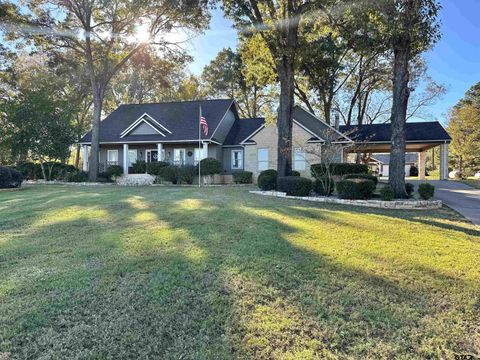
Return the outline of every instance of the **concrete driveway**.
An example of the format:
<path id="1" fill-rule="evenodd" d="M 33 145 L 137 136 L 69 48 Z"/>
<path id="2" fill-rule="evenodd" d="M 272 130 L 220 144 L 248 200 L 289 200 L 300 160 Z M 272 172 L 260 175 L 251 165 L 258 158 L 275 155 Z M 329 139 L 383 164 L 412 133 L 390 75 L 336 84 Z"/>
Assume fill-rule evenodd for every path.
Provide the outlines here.
<path id="1" fill-rule="evenodd" d="M 457 211 L 476 225 L 480 225 L 480 191 L 462 183 L 454 181 L 437 181 L 433 180 L 423 181 L 410 181 L 406 181 L 417 185 L 423 182 L 427 182 L 435 186 L 435 198 L 443 201 L 444 204 Z"/>

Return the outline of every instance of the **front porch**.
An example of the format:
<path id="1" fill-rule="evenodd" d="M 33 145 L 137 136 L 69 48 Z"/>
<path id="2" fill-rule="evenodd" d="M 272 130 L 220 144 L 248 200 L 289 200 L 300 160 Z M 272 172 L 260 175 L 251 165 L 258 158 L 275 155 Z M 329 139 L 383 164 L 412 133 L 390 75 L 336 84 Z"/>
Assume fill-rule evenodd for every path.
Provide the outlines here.
<path id="1" fill-rule="evenodd" d="M 109 166 L 116 165 L 122 166 L 124 174 L 132 173 L 132 165 L 140 161 L 147 163 L 162 161 L 178 166 L 187 165 L 197 165 L 199 161 L 207 157 L 217 157 L 216 145 L 205 141 L 199 146 L 198 142 L 168 143 L 125 143 L 121 144 L 115 143 L 110 143 L 100 144 L 100 149 L 98 154 L 99 172 L 105 171 Z M 90 146 L 86 144 L 82 144 L 83 171 L 89 171 Z"/>

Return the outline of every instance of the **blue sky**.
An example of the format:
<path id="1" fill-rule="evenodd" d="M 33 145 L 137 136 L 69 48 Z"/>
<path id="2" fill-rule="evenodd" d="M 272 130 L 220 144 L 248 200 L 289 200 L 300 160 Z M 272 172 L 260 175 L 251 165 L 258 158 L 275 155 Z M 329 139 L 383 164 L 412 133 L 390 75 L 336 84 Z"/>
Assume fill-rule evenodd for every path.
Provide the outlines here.
<path id="1" fill-rule="evenodd" d="M 480 80 L 480 0 L 443 0 L 441 13 L 442 29 L 443 36 L 439 43 L 425 55 L 428 66 L 428 74 L 436 81 L 447 86 L 447 93 L 442 100 L 437 102 L 429 111 L 434 118 L 444 122 L 449 109 L 460 99 L 469 88 Z M 191 41 L 191 48 L 194 61 L 189 68 L 194 74 L 199 74 L 204 66 L 223 48 L 229 46 L 235 49 L 236 43 L 236 33 L 230 20 L 224 18 L 220 9 L 213 12 L 210 28 L 205 34 L 196 38 Z"/>

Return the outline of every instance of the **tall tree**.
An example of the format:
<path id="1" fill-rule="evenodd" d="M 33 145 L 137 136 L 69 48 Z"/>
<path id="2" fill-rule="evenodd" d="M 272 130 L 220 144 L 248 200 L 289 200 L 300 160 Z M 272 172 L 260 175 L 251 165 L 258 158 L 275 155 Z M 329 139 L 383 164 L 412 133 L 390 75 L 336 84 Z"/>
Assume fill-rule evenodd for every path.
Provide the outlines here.
<path id="1" fill-rule="evenodd" d="M 409 67 L 413 59 L 430 47 L 439 39 L 440 35 L 438 16 L 440 5 L 437 0 L 380 0 L 372 2 L 367 1 L 368 12 L 372 11 L 370 19 L 378 25 L 379 37 L 393 54 L 393 65 L 391 123 L 392 134 L 391 139 L 391 154 L 389 172 L 389 184 L 393 189 L 397 198 L 405 198 L 405 151 L 406 147 L 405 128 L 410 91 L 409 82 L 410 78 Z"/>
<path id="2" fill-rule="evenodd" d="M 302 20 L 307 13 L 321 7 L 325 1 L 317 0 L 235 0 L 223 0 L 224 10 L 228 16 L 234 19 L 238 28 L 255 32 L 259 31 L 271 53 L 275 66 L 280 84 L 280 94 L 277 121 L 278 137 L 278 146 L 277 169 L 280 177 L 287 175 L 291 172 L 292 164 L 292 118 L 294 103 L 295 62 L 299 36 L 299 27 Z"/>
<path id="3" fill-rule="evenodd" d="M 166 55 L 179 49 L 171 32 L 182 27 L 196 31 L 205 27 L 208 23 L 208 0 L 144 0 L 136 1 L 116 0 L 112 1 L 94 0 L 41 0 L 28 3 L 30 10 L 35 16 L 35 24 L 40 25 L 40 30 L 33 33 L 36 38 L 43 38 L 45 47 L 51 46 L 74 50 L 81 56 L 90 82 L 93 104 L 92 133 L 92 142 L 90 160 L 90 179 L 95 181 L 98 171 L 99 130 L 105 95 L 111 80 L 130 58 L 143 49 L 151 45 Z"/>

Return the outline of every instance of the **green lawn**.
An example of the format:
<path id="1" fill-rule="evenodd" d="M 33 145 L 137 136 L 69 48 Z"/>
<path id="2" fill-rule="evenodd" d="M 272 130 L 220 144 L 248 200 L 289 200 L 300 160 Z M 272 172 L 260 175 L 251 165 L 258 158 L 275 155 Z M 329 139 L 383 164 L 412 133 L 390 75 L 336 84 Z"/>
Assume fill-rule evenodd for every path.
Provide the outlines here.
<path id="1" fill-rule="evenodd" d="M 461 180 L 459 180 L 463 183 L 473 187 L 477 189 L 480 189 L 480 181 L 479 179 L 475 179 L 471 178 L 473 179 Z"/>
<path id="2" fill-rule="evenodd" d="M 81 187 L 57 186 L 28 186 L 24 190 L 0 192 L 0 359 L 58 359 L 63 358 L 96 359 L 247 359 L 369 358 L 373 359 L 452 358 L 454 354 L 480 354 L 480 231 L 450 211 L 389 211 L 321 205 L 252 195 L 244 188 L 151 188 Z"/>

